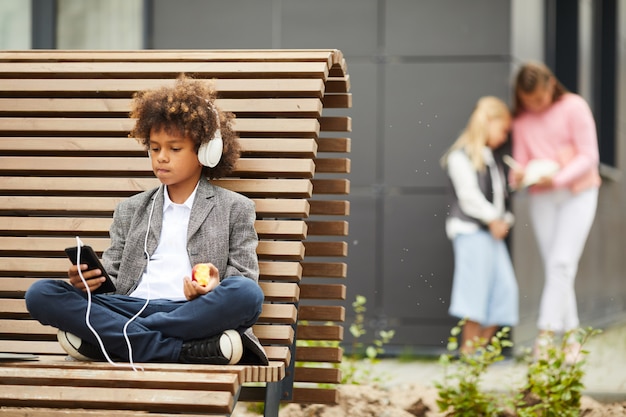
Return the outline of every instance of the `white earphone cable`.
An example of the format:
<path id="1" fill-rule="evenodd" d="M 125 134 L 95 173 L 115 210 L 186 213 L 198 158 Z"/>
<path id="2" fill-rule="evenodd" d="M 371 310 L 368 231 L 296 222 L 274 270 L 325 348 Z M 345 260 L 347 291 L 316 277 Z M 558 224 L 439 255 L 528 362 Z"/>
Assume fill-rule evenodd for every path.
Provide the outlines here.
<path id="1" fill-rule="evenodd" d="M 140 310 L 126 322 L 123 328 L 123 334 L 127 345 L 129 356 L 129 364 L 119 364 L 113 361 L 108 354 L 99 335 L 90 322 L 90 317 L 92 301 L 91 291 L 80 269 L 80 261 L 82 241 L 76 235 L 77 251 L 77 263 L 79 275 L 86 289 L 88 302 L 85 319 L 87 326 L 96 338 L 103 354 L 108 363 L 117 367 L 130 367 L 135 371 L 143 370 L 143 368 L 135 366 L 133 358 L 132 346 L 127 331 L 129 324 L 142 314 L 149 304 L 150 298 L 150 282 L 146 280 L 148 295 L 144 304 Z M 162 186 L 157 191 L 154 197 L 148 219 L 148 224 L 146 234 L 144 240 L 144 253 L 148 264 L 150 260 L 150 256 L 147 249 L 147 245 L 151 222 L 155 206 L 157 196 Z M 147 270 L 148 265 L 145 265 Z"/>
<path id="2" fill-rule="evenodd" d="M 83 244 L 79 237 L 76 235 L 77 251 L 77 267 L 79 276 L 85 287 L 87 294 L 87 307 L 85 317 L 85 321 L 87 326 L 97 339 L 100 348 L 106 359 L 109 364 L 116 367 L 126 367 L 130 365 L 123 364 L 119 364 L 113 361 L 108 354 L 104 346 L 103 342 L 101 338 L 95 329 L 92 325 L 90 321 L 90 317 L 92 302 L 92 297 L 91 292 L 85 278 L 84 277 L 80 268 L 81 248 Z M 130 368 L 131 366 L 133 370 L 137 371 L 137 370 L 131 363 Z"/>

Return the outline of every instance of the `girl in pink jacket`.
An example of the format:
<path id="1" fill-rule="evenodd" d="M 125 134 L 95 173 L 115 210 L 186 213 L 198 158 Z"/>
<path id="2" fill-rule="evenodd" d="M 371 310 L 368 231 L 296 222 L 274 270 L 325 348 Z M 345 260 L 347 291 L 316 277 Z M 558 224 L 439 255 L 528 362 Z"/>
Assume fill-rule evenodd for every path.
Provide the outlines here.
<path id="1" fill-rule="evenodd" d="M 529 185 L 529 206 L 531 220 L 544 265 L 545 283 L 541 300 L 538 321 L 539 336 L 535 345 L 535 355 L 541 355 L 542 347 L 550 343 L 556 333 L 563 333 L 577 328 L 579 324 L 574 283 L 580 257 L 595 216 L 600 178 L 598 171 L 599 156 L 595 124 L 590 108 L 583 98 L 568 91 L 545 65 L 538 63 L 527 63 L 521 67 L 515 79 L 514 94 L 514 119 L 512 133 L 513 157 L 519 165 L 511 171 L 512 186 Z M 533 175 L 528 168 L 532 165 L 538 166 L 537 161 L 552 165 L 555 169 L 548 173 Z M 575 340 L 570 340 L 568 347 L 568 360 L 573 362 L 579 358 L 580 346 Z"/>

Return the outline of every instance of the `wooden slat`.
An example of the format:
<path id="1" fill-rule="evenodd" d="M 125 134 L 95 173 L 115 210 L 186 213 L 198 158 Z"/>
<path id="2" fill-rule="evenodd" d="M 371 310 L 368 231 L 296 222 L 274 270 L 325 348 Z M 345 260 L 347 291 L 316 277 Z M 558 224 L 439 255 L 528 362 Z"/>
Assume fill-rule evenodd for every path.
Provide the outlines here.
<path id="1" fill-rule="evenodd" d="M 339 395 L 337 389 L 327 388 L 328 389 L 320 388 L 312 388 L 296 387 L 293 391 L 293 397 L 292 401 L 297 403 L 312 404 L 329 404 L 333 405 L 339 403 Z"/>
<path id="2" fill-rule="evenodd" d="M 326 84 L 326 93 L 344 93 L 350 90 L 350 78 L 348 75 L 344 77 L 335 77 L 329 78 Z"/>
<path id="3" fill-rule="evenodd" d="M 309 277 L 317 277 L 340 278 L 345 278 L 347 275 L 347 266 L 345 263 L 335 262 L 303 262 L 302 265 L 303 271 L 303 275 Z"/>
<path id="4" fill-rule="evenodd" d="M 77 245 L 75 238 L 65 237 L 49 237 L 47 236 L 39 237 L 4 236 L 0 241 L 0 252 L 7 254 L 42 254 L 46 252 L 59 255 L 64 248 Z M 266 241 L 260 240 L 257 249 L 257 253 L 260 258 L 266 258 L 284 260 L 301 260 L 304 258 L 305 248 L 303 243 L 299 241 Z M 102 238 L 92 238 L 83 240 L 85 244 L 89 244 L 96 252 L 100 253 L 110 246 L 110 240 L 107 236 Z"/>
<path id="5" fill-rule="evenodd" d="M 348 132 L 352 131 L 352 125 L 350 117 L 320 117 L 320 130 L 325 131 Z"/>
<path id="6" fill-rule="evenodd" d="M 344 216 L 349 215 L 350 205 L 348 201 L 344 200 L 310 200 L 310 213 L 317 215 Z"/>
<path id="7" fill-rule="evenodd" d="M 112 218 L 74 217 L 28 217 L 0 216 L 0 231 L 4 234 L 10 234 L 14 236 L 24 235 L 47 234 L 57 234 L 70 233 L 74 235 L 79 234 L 96 235 L 108 235 L 108 231 L 112 222 Z"/>
<path id="8" fill-rule="evenodd" d="M 10 407 L 2 406 L 2 416 L 5 417 L 100 417 L 108 412 L 105 410 L 100 410 L 96 409 L 92 410 L 78 409 L 75 408 L 71 409 L 33 408 L 15 407 Z M 115 410 L 115 417 L 146 417 L 146 413 L 142 411 L 125 411 Z M 149 417 L 180 417 L 177 413 L 172 414 L 166 413 L 150 413 Z"/>
<path id="9" fill-rule="evenodd" d="M 327 368 L 297 367 L 295 370 L 294 379 L 298 382 L 315 383 L 324 384 L 322 383 L 333 384 L 341 383 L 341 373 L 339 369 L 335 368 Z"/>
<path id="10" fill-rule="evenodd" d="M 78 61 L 82 62 L 115 61 L 134 62 L 141 61 L 148 62 L 153 61 L 162 62 L 213 61 L 220 62 L 231 61 L 235 62 L 244 61 L 288 61 L 292 62 L 305 61 L 313 61 L 324 62 L 330 67 L 341 59 L 341 52 L 337 50 L 290 50 L 286 49 L 272 50 L 256 49 L 252 50 L 228 50 L 210 51 L 188 50 L 160 51 L 144 50 L 140 51 L 100 51 L 66 50 L 61 51 L 55 50 L 0 51 L 0 60 L 5 60 L 13 62 L 26 61 L 48 61 L 65 62 Z"/>
<path id="11" fill-rule="evenodd" d="M 5 211 L 28 211 L 41 214 L 62 212 L 83 213 L 95 213 L 112 214 L 114 208 L 125 198 L 115 197 L 32 197 L 10 196 L 0 198 L 0 212 Z M 257 214 L 262 217 L 273 217 L 304 218 L 308 217 L 310 208 L 309 201 L 305 199 L 254 199 Z"/>
<path id="12" fill-rule="evenodd" d="M 57 341 L 39 341 L 17 340 L 0 340 L 0 351 L 11 353 L 28 353 L 42 355 L 61 355 L 66 356 L 65 352 Z"/>
<path id="13" fill-rule="evenodd" d="M 301 240 L 306 239 L 308 227 L 304 221 L 294 220 L 286 220 L 282 221 L 276 220 L 257 220 L 255 223 L 255 228 L 259 237 L 261 238 L 286 239 L 294 239 Z M 2 222 L 2 218 L 0 216 L 0 223 Z"/>
<path id="14" fill-rule="evenodd" d="M 35 368 L 3 366 L 0 369 L 0 386 L 8 385 L 38 384 L 47 386 L 62 385 L 68 385 L 82 387 L 136 388 L 171 389 L 189 389 L 189 372 L 166 371 L 162 372 L 147 370 L 143 372 L 137 372 L 123 369 L 107 371 L 105 370 L 96 372 L 92 369 L 79 369 Z M 234 395 L 239 386 L 239 376 L 237 372 L 231 373 L 195 373 L 193 390 L 213 390 L 229 392 Z"/>
<path id="15" fill-rule="evenodd" d="M 334 194 L 345 195 L 349 194 L 350 190 L 350 181 L 346 179 L 314 179 L 313 182 L 313 190 L 314 194 Z"/>
<path id="16" fill-rule="evenodd" d="M 167 390 L 111 388 L 75 387 L 47 387 L 43 390 L 40 386 L 24 385 L 3 385 L 0 391 L 0 403 L 4 405 L 15 406 L 72 408 L 79 404 L 83 408 L 92 408 L 116 410 L 121 409 L 163 412 L 230 413 L 234 407 L 234 401 L 232 396 L 229 392 L 209 391 Z"/>
<path id="17" fill-rule="evenodd" d="M 308 241 L 305 242 L 306 252 L 307 256 L 318 256 L 339 257 L 343 257 L 347 256 L 347 244 L 345 241 L 333 242 L 314 242 Z"/>
<path id="18" fill-rule="evenodd" d="M 0 157 L 0 172 L 21 173 L 52 172 L 60 176 L 72 174 L 80 176 L 91 173 L 109 173 L 114 176 L 129 175 L 151 175 L 149 184 L 157 184 L 154 180 L 149 160 L 145 158 L 105 158 L 95 157 L 91 158 L 71 157 L 25 157 Z M 243 158 L 238 160 L 233 175 L 252 176 L 262 173 L 270 177 L 305 178 L 312 178 L 315 168 L 313 161 L 309 159 L 277 158 Z M 18 181 L 9 177 L 3 179 L 7 187 L 11 187 L 11 181 Z M 61 188 L 63 184 L 58 184 L 54 186 Z M 67 184 L 64 188 L 72 188 Z"/>
<path id="19" fill-rule="evenodd" d="M 0 334 L 4 337 L 14 335 L 45 336 L 49 336 L 51 341 L 54 336 L 56 339 L 57 329 L 48 326 L 45 326 L 34 320 L 0 319 Z"/>
<path id="20" fill-rule="evenodd" d="M 300 289 L 300 299 L 304 300 L 307 299 L 346 300 L 346 286 L 342 284 L 301 284 Z"/>
<path id="21" fill-rule="evenodd" d="M 342 359 L 342 350 L 338 347 L 296 347 L 296 360 L 306 362 L 320 362 L 339 363 Z"/>
<path id="22" fill-rule="evenodd" d="M 308 233 L 309 235 L 314 236 L 324 235 L 327 236 L 347 236 L 348 234 L 349 226 L 347 221 L 307 221 Z"/>
<path id="23" fill-rule="evenodd" d="M 322 321 L 336 321 L 341 322 L 345 321 L 345 308 L 341 306 L 320 306 L 300 305 L 298 309 L 298 316 L 299 320 Z"/>
<path id="24" fill-rule="evenodd" d="M 66 277 L 69 266 L 69 262 L 65 257 L 53 258 L 21 257 L 0 257 L 0 271 L 4 271 L 4 273 L 19 272 L 26 272 L 29 276 L 62 277 Z M 302 267 L 300 262 L 272 261 L 267 261 L 261 260 L 259 263 L 261 280 L 275 280 L 296 282 L 299 281 L 302 275 Z"/>
<path id="25" fill-rule="evenodd" d="M 66 133 L 72 133 L 77 135 L 88 134 L 109 134 L 116 133 L 126 137 L 133 127 L 135 122 L 129 118 L 71 118 L 49 117 L 45 118 L 25 117 L 2 117 L 0 121 L 0 131 L 12 134 L 16 132 L 31 134 L 42 134 L 49 133 L 53 134 Z M 260 119 L 241 119 L 233 120 L 233 128 L 242 136 L 247 135 L 249 136 L 259 134 L 284 136 L 309 137 L 317 137 L 320 130 L 319 122 L 315 119 L 305 118 L 301 119 L 285 118 Z"/>
<path id="26" fill-rule="evenodd" d="M 112 222 L 112 218 L 70 217 L 28 217 L 0 216 L 0 233 L 15 236 L 27 235 L 31 236 L 53 234 L 57 235 L 70 234 L 74 236 L 78 234 L 83 235 L 108 235 L 108 231 Z M 260 238 L 303 240 L 307 234 L 307 226 L 305 222 L 300 220 L 256 220 L 255 228 Z"/>
<path id="27" fill-rule="evenodd" d="M 343 341 L 344 329 L 342 325 L 331 325 L 327 324 L 323 325 L 314 325 L 308 324 L 306 325 L 298 325 L 297 331 L 298 333 L 298 337 L 303 340 L 316 340 L 339 341 Z M 333 359 L 334 362 L 337 359 Z"/>
<path id="28" fill-rule="evenodd" d="M 135 62 L 131 63 L 109 62 L 49 62 L 45 63 L 33 62 L 24 63 L 20 62 L 0 62 L 0 77 L 4 78 L 15 77 L 29 78 L 46 77 L 51 73 L 60 78 L 107 78 L 111 77 L 130 78 L 175 78 L 181 73 L 195 74 L 199 78 L 245 78 L 252 77 L 273 78 L 277 77 L 292 78 L 317 78 L 326 79 L 329 72 L 328 66 L 322 62 L 194 62 L 154 62 Z"/>
<path id="29" fill-rule="evenodd" d="M 49 96 L 108 97 L 130 97 L 137 91 L 173 85 L 176 81 L 172 78 L 166 79 L 72 79 L 24 79 L 20 78 L 10 79 L 0 79 L 0 97 L 5 97 L 17 94 L 45 97 Z M 217 79 L 212 83 L 215 89 L 221 97 L 308 97 L 319 98 L 323 97 L 325 88 L 324 80 L 320 79 Z"/>
<path id="30" fill-rule="evenodd" d="M 262 320 L 266 322 L 288 324 L 294 324 L 298 315 L 298 312 L 293 304 L 264 304 L 261 315 Z"/>
<path id="31" fill-rule="evenodd" d="M 43 156 L 47 155 L 62 156 L 70 156 L 75 153 L 81 155 L 121 156 L 126 154 L 134 156 L 146 156 L 146 151 L 136 140 L 128 138 L 108 137 L 91 138 L 87 137 L 4 137 L 0 142 L 0 150 L 5 155 L 20 155 Z M 251 156 L 266 156 L 314 158 L 317 153 L 317 144 L 314 138 L 240 138 L 240 143 L 244 157 Z"/>
<path id="32" fill-rule="evenodd" d="M 36 98 L 0 98 L 0 115 L 4 114 L 49 116 L 60 113 L 67 117 L 76 117 L 81 114 L 110 116 L 116 114 L 120 117 L 126 116 L 130 112 L 131 98 L 54 98 L 50 99 Z M 242 99 L 216 99 L 216 105 L 220 110 L 240 114 L 270 114 L 275 116 L 320 117 L 322 110 L 322 104 L 319 99 L 311 98 L 269 98 L 263 99 L 257 98 Z"/>
<path id="33" fill-rule="evenodd" d="M 255 335 L 260 339 L 263 344 L 277 344 L 288 345 L 293 340 L 294 336 L 294 332 L 292 326 L 282 326 L 276 325 L 266 326 L 258 324 L 253 327 Z"/>
<path id="34" fill-rule="evenodd" d="M 277 302 L 292 302 L 290 303 L 298 302 L 300 295 L 300 290 L 298 285 L 294 283 L 278 283 L 260 282 L 259 284 L 263 291 L 266 301 Z"/>
<path id="35" fill-rule="evenodd" d="M 316 171 L 320 173 L 349 173 L 351 168 L 350 159 L 346 158 L 338 158 L 334 159 L 328 158 L 320 158 L 316 160 Z"/>
<path id="36" fill-rule="evenodd" d="M 302 276 L 302 267 L 300 262 L 291 262 L 263 261 L 259 261 L 260 275 L 259 280 L 275 280 L 286 281 L 299 282 Z"/>
<path id="37" fill-rule="evenodd" d="M 352 94 L 348 93 L 344 93 L 342 94 L 326 94 L 323 99 L 323 104 L 324 108 L 348 108 L 352 107 Z"/>
<path id="38" fill-rule="evenodd" d="M 345 153 L 351 151 L 351 140 L 348 138 L 328 138 L 324 137 L 317 140 L 320 153 L 321 152 L 330 152 Z"/>

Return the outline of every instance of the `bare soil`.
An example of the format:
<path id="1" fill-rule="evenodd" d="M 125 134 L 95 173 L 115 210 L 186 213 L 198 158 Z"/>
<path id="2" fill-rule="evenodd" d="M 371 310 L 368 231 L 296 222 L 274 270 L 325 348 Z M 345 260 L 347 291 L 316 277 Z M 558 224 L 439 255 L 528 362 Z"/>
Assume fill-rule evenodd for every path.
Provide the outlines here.
<path id="1" fill-rule="evenodd" d="M 446 414 L 439 412 L 436 404 L 437 392 L 435 388 L 422 386 L 415 384 L 395 386 L 391 390 L 368 385 L 345 385 L 340 387 L 339 404 L 332 406 L 315 404 L 308 405 L 289 404 L 280 409 L 279 417 L 442 417 Z M 581 416 L 588 417 L 603 417 L 626 416 L 626 402 L 609 404 L 604 404 L 584 395 L 581 404 Z M 247 410 L 244 403 L 239 403 L 232 417 L 257 417 L 261 414 L 254 413 Z"/>

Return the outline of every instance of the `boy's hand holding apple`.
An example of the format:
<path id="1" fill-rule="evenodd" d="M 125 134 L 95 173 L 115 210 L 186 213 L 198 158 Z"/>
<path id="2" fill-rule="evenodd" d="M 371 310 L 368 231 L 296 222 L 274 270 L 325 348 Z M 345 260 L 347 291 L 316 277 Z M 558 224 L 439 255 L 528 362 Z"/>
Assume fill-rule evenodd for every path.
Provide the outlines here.
<path id="1" fill-rule="evenodd" d="M 206 294 L 214 289 L 219 283 L 219 270 L 211 263 L 200 263 L 195 265 L 192 269 L 191 280 L 189 277 L 185 277 L 184 282 L 184 292 L 187 299 L 190 300 L 197 298 L 198 296 Z"/>

